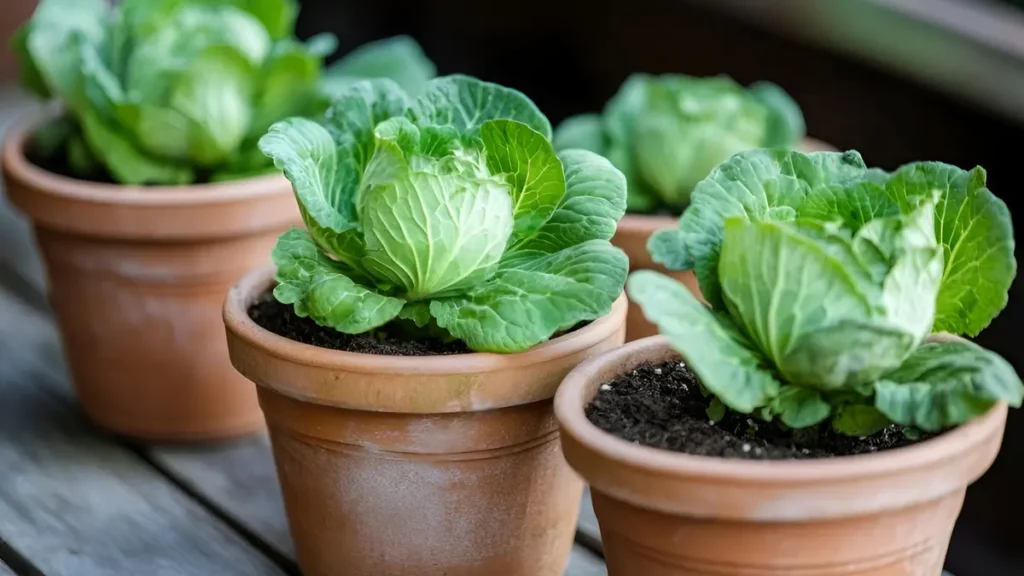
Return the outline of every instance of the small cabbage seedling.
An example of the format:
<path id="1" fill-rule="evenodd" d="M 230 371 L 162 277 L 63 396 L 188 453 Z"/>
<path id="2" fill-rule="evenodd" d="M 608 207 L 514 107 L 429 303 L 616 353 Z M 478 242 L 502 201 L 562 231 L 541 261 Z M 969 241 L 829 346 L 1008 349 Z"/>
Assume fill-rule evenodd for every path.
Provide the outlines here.
<path id="1" fill-rule="evenodd" d="M 346 333 L 363 333 L 399 319 L 428 333 L 441 332 L 465 342 L 472 350 L 508 353 L 522 351 L 550 338 L 552 334 L 606 314 L 622 289 L 628 269 L 625 255 L 608 243 L 625 209 L 626 182 L 622 173 L 600 155 L 582 150 L 553 151 L 549 121 L 526 96 L 514 90 L 461 75 L 433 79 L 414 101 L 389 79 L 356 82 L 329 108 L 323 125 L 300 117 L 276 123 L 259 145 L 291 181 L 307 231 L 294 228 L 282 236 L 272 254 L 277 267 L 275 297 L 284 304 L 293 304 L 296 314 Z"/>
<path id="2" fill-rule="evenodd" d="M 319 115 L 328 107 L 330 91 L 354 77 L 392 76 L 414 89 L 434 75 L 434 68 L 411 39 L 400 37 L 377 42 L 355 51 L 322 76 L 324 57 L 335 51 L 336 38 L 324 33 L 302 43 L 294 37 L 297 0 L 125 0 L 112 4 L 107 0 L 41 0 L 34 16 L 16 33 L 12 43 L 21 63 L 22 84 L 41 97 L 60 99 L 66 114 L 41 127 L 34 136 L 34 153 L 47 161 L 64 163 L 74 177 L 109 178 L 124 184 L 178 184 L 245 177 L 273 171 L 272 163 L 258 151 L 257 141 L 275 121 L 295 115 Z"/>
<path id="3" fill-rule="evenodd" d="M 601 114 L 587 114 L 571 117 L 558 126 L 554 140 L 556 148 L 583 148 L 607 156 L 628 178 L 628 209 L 632 212 L 667 210 L 678 213 L 688 205 L 693 188 L 717 165 L 738 152 L 759 147 L 791 147 L 799 143 L 805 132 L 803 115 L 798 105 L 777 85 L 766 82 L 757 83 L 747 89 L 726 77 L 697 78 L 670 74 L 659 76 L 637 74 L 629 77 Z"/>
<path id="4" fill-rule="evenodd" d="M 703 306 L 683 285 L 653 271 L 637 272 L 630 278 L 627 290 L 685 358 L 704 385 L 726 408 L 773 419 L 797 429 L 829 420 L 836 431 L 862 437 L 892 423 L 932 432 L 955 426 L 986 411 L 998 400 L 1019 408 L 1024 388 L 1013 368 L 998 355 L 966 341 L 926 342 L 930 332 L 976 335 L 1004 308 L 1016 269 L 1012 226 L 1007 206 L 986 188 L 986 174 L 981 167 L 968 171 L 936 162 L 911 163 L 891 173 L 866 167 L 858 152 L 804 154 L 786 150 L 753 150 L 731 157 L 698 185 L 677 229 L 653 235 L 648 247 L 654 259 L 675 270 L 693 269 L 710 308 Z"/>

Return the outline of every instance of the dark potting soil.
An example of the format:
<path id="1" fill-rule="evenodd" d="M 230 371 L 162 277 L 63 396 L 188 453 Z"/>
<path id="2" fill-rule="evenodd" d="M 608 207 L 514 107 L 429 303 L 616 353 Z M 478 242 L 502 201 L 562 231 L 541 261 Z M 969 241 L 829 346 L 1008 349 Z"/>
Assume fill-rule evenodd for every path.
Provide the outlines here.
<path id="1" fill-rule="evenodd" d="M 900 427 L 890 426 L 869 437 L 859 438 L 836 434 L 828 425 L 795 430 L 775 422 L 766 422 L 752 416 L 729 411 L 721 421 L 711 422 L 706 412 L 711 400 L 702 394 L 697 377 L 680 362 L 641 365 L 631 373 L 601 386 L 597 395 L 585 410 L 588 419 L 599 428 L 618 437 L 647 446 L 691 454 L 730 458 L 772 460 L 824 458 L 881 451 L 908 445 L 917 442 L 907 438 Z"/>
<path id="2" fill-rule="evenodd" d="M 278 335 L 302 343 L 336 350 L 381 355 L 404 356 L 428 356 L 462 354 L 472 352 L 462 341 L 445 341 L 438 338 L 421 338 L 411 339 L 401 334 L 381 329 L 361 334 L 346 334 L 333 329 L 321 326 L 309 318 L 303 318 L 296 315 L 292 305 L 280 304 L 268 290 L 248 309 L 249 317 L 261 327 Z"/>

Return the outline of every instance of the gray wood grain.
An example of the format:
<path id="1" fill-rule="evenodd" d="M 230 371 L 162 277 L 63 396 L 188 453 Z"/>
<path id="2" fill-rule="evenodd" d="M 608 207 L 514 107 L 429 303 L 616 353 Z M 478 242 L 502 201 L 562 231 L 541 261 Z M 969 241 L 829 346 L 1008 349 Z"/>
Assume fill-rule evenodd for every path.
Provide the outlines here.
<path id="1" fill-rule="evenodd" d="M 137 455 L 94 430 L 76 410 L 52 361 L 57 342 L 53 327 L 30 308 L 0 290 L 0 460 L 0 537 L 48 576 L 93 576 L 112 575 L 193 576 L 198 574 L 252 576 L 280 576 L 285 572 L 221 521 L 181 491 Z"/>
<path id="2" fill-rule="evenodd" d="M 249 530 L 282 556 L 293 557 L 293 547 L 285 516 L 283 503 L 268 439 L 262 435 L 225 444 L 202 447 L 172 446 L 152 446 L 145 449 L 146 456 L 159 469 L 193 492 L 202 496 L 225 515 Z"/>

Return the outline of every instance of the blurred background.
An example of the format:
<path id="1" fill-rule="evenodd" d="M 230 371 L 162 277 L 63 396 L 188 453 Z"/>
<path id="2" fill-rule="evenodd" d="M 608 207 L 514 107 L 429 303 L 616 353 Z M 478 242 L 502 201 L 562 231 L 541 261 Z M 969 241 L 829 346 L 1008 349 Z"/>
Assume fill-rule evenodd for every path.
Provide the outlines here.
<path id="1" fill-rule="evenodd" d="M 299 22 L 300 37 L 328 30 L 340 37 L 339 55 L 369 40 L 406 33 L 418 40 L 443 74 L 461 72 L 518 88 L 533 98 L 555 124 L 570 114 L 599 110 L 630 72 L 678 72 L 695 75 L 728 74 L 743 84 L 767 79 L 782 85 L 802 105 L 810 135 L 844 149 L 859 149 L 868 164 L 890 169 L 912 160 L 938 160 L 969 168 L 979 164 L 988 170 L 990 188 L 1006 202 L 1018 222 L 1024 209 L 1017 193 L 1022 165 L 1020 138 L 1024 133 L 1024 0 L 590 0 L 524 0 L 494 4 L 468 0 L 304 0 Z M 947 568 L 959 576 L 1018 576 L 1024 573 L 1024 550 L 1011 526 L 1024 519 L 1024 499 L 1016 499 L 1016 488 L 1024 486 L 1024 414 L 1012 411 L 1002 452 L 989 474 L 971 488 L 949 552 Z M 26 223 L 0 201 L 0 283 L 30 295 L 43 293 L 44 282 Z M 1024 364 L 1024 350 L 1016 343 L 1017 327 L 1024 327 L 1024 287 L 1015 283 L 1008 308 L 978 340 L 1006 357 L 1019 371 Z M 5 48 L 0 57 L 0 131 L 41 106 L 16 88 L 14 60 Z M 35 3 L 29 0 L 1 0 L 0 33 L 5 46 L 12 31 L 30 15 Z"/>

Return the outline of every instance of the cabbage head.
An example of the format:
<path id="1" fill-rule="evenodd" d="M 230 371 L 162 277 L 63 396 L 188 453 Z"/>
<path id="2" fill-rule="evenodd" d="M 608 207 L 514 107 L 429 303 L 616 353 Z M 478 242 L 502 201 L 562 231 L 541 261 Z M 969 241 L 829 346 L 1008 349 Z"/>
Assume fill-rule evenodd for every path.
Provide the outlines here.
<path id="1" fill-rule="evenodd" d="M 714 167 L 738 152 L 761 147 L 793 147 L 799 143 L 805 132 L 803 115 L 798 105 L 777 85 L 763 81 L 746 88 L 727 77 L 698 78 L 673 74 L 657 76 L 637 74 L 628 78 L 600 115 L 586 114 L 568 118 L 558 127 L 555 137 L 556 148 L 584 148 L 606 156 L 625 173 L 629 182 L 628 196 L 629 210 L 636 213 L 666 210 L 678 213 L 687 206 L 695 185 L 709 174 Z"/>
<path id="2" fill-rule="evenodd" d="M 909 164 L 892 173 L 866 167 L 858 152 L 805 154 L 777 149 L 741 152 L 719 166 L 696 187 L 691 205 L 680 220 L 679 229 L 660 232 L 648 244 L 653 257 L 673 270 L 694 270 L 709 308 L 699 303 L 681 284 L 653 271 L 636 272 L 629 280 L 629 294 L 683 355 L 706 388 L 727 408 L 768 418 L 777 416 L 790 427 L 811 426 L 830 418 L 834 429 L 847 434 L 864 435 L 892 423 L 934 431 L 957 425 L 1002 401 L 1019 407 L 1024 389 L 1012 367 L 998 355 L 965 341 L 926 343 L 930 332 L 976 335 L 1005 305 L 1016 268 L 1012 227 L 1007 206 L 987 189 L 982 168 L 967 171 L 934 161 Z"/>
<path id="3" fill-rule="evenodd" d="M 555 333 L 607 314 L 622 290 L 628 266 L 625 255 L 608 242 L 625 210 L 626 178 L 603 157 L 585 150 L 554 151 L 549 121 L 526 96 L 514 90 L 461 75 L 433 79 L 414 100 L 391 80 L 366 80 L 350 85 L 332 105 L 322 123 L 296 117 L 275 124 L 259 145 L 291 181 L 307 230 L 294 228 L 282 236 L 272 254 L 277 267 L 275 298 L 320 324 L 347 333 L 363 333 L 395 322 L 460 339 L 475 351 L 520 352 L 546 340 Z"/>
<path id="4" fill-rule="evenodd" d="M 435 73 L 433 67 L 411 39 L 402 37 L 380 41 L 353 52 L 324 77 L 324 58 L 335 51 L 336 39 L 327 33 L 302 42 L 293 35 L 298 6 L 296 0 L 123 0 L 113 4 L 105 0 L 41 0 L 33 17 L 17 31 L 12 44 L 20 59 L 22 84 L 42 98 L 60 100 L 65 113 L 36 131 L 33 154 L 79 178 L 108 179 L 125 184 L 180 184 L 245 177 L 273 171 L 273 166 L 258 150 L 257 141 L 274 122 L 293 115 L 320 115 L 329 103 L 331 87 L 351 80 L 354 73 L 364 77 L 391 76 L 422 84 Z"/>

